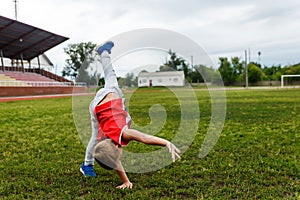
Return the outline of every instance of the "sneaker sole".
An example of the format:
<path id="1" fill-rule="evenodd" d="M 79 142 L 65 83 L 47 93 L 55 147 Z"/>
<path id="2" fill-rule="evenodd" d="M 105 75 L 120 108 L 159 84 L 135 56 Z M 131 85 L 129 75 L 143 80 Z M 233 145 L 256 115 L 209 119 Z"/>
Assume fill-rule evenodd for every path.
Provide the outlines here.
<path id="1" fill-rule="evenodd" d="M 80 168 L 80 172 L 85 176 L 83 177 L 92 177 L 93 178 L 97 176 L 89 176 L 85 175 L 85 174 L 82 168 Z"/>
<path id="2" fill-rule="evenodd" d="M 80 172 L 86 177 L 87 177 L 84 172 L 82 168 L 80 168 Z"/>

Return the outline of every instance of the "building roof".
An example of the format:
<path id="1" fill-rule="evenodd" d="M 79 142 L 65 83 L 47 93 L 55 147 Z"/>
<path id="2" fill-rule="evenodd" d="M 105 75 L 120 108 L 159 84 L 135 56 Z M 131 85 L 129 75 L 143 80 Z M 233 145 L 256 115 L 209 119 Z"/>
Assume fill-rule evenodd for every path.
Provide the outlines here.
<path id="1" fill-rule="evenodd" d="M 47 55 L 43 53 L 42 56 L 44 60 L 45 58 L 45 62 L 46 61 L 48 65 L 53 67 L 54 65 L 53 64 L 47 56 Z"/>
<path id="2" fill-rule="evenodd" d="M 162 72 L 143 72 L 139 73 L 138 77 L 147 77 L 152 76 L 150 77 L 166 76 L 184 76 L 184 72 L 182 71 L 164 71 Z"/>
<path id="3" fill-rule="evenodd" d="M 2 50 L 3 57 L 13 59 L 23 59 L 29 61 L 38 56 L 57 45 L 69 39 L 69 38 L 58 35 L 24 23 L 1 16 L 0 17 L 0 50 Z"/>

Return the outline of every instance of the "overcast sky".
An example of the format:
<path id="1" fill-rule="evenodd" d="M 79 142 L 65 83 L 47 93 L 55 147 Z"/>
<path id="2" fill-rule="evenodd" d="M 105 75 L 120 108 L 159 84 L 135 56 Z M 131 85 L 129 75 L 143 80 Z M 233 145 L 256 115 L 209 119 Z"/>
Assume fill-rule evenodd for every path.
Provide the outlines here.
<path id="1" fill-rule="evenodd" d="M 54 64 L 62 68 L 65 62 L 66 56 L 63 51 L 64 47 L 71 43 L 88 42 L 99 43 L 128 31 L 144 28 L 154 28 L 171 30 L 190 38 L 205 50 L 217 67 L 219 57 L 230 57 L 237 56 L 243 58 L 245 49 L 250 49 L 251 60 L 258 61 L 258 51 L 262 52 L 260 62 L 266 65 L 284 65 L 300 63 L 300 1 L 296 0 L 275 1 L 271 0 L 254 0 L 250 1 L 232 0 L 223 1 L 219 0 L 210 1 L 198 0 L 187 0 L 183 1 L 177 0 L 96 0 L 18 0 L 18 20 L 22 22 L 71 38 L 69 40 L 50 50 L 46 53 Z M 15 19 L 15 9 L 13 0 L 1 0 L 0 15 Z"/>

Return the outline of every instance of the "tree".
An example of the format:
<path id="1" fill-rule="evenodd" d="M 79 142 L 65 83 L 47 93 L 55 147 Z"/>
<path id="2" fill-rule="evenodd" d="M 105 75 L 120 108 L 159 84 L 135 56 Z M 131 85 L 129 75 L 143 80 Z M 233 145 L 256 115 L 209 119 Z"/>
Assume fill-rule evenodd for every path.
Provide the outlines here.
<path id="1" fill-rule="evenodd" d="M 138 77 L 135 77 L 133 73 L 128 73 L 124 76 L 126 77 L 120 77 L 118 78 L 118 82 L 120 87 L 126 86 L 127 87 L 137 86 L 138 84 Z"/>
<path id="2" fill-rule="evenodd" d="M 281 65 L 276 66 L 274 65 L 271 67 L 266 67 L 262 69 L 263 72 L 265 76 L 264 80 L 279 80 L 281 79 L 282 71 Z"/>
<path id="3" fill-rule="evenodd" d="M 244 73 L 244 63 L 242 62 L 240 62 L 240 58 L 238 57 L 232 57 L 231 60 L 232 65 L 234 72 L 234 73 L 236 76 L 241 75 Z"/>
<path id="4" fill-rule="evenodd" d="M 180 71 L 180 70 L 184 71 L 185 77 L 187 78 L 189 71 L 188 65 L 186 64 L 184 59 L 177 56 L 176 53 L 169 50 L 168 54 L 170 55 L 170 59 L 165 63 L 161 66 L 160 67 L 160 71 Z"/>
<path id="5" fill-rule="evenodd" d="M 127 73 L 125 77 L 125 86 L 131 87 L 133 84 L 134 74 L 132 73 Z"/>
<path id="6" fill-rule="evenodd" d="M 194 83 L 204 82 L 204 81 L 200 73 L 198 72 L 200 71 L 195 70 L 197 71 L 191 71 L 188 76 L 189 76 L 191 82 Z"/>
<path id="7" fill-rule="evenodd" d="M 160 72 L 170 71 L 174 71 L 174 69 L 166 65 L 161 65 L 159 69 Z"/>
<path id="8" fill-rule="evenodd" d="M 213 80 L 213 75 L 214 69 L 206 67 L 205 65 L 195 65 L 194 67 L 195 71 L 190 72 L 189 74 L 190 78 L 191 76 L 192 82 L 212 82 Z"/>
<path id="9" fill-rule="evenodd" d="M 282 73 L 286 75 L 296 75 L 300 74 L 300 63 L 298 64 L 287 66 L 282 69 Z M 299 81 L 300 79 L 299 77 L 296 77 L 291 80 L 295 81 Z"/>
<path id="10" fill-rule="evenodd" d="M 225 85 L 229 85 L 235 82 L 236 78 L 234 72 L 234 70 L 231 64 L 228 59 L 229 58 L 223 57 L 219 57 L 220 65 L 218 69 L 222 77 L 223 81 Z"/>
<path id="11" fill-rule="evenodd" d="M 262 71 L 257 65 L 253 63 L 249 63 L 248 68 L 248 78 L 249 82 L 254 83 L 255 83 L 262 80 L 263 76 L 264 75 Z"/>
<path id="12" fill-rule="evenodd" d="M 66 65 L 63 70 L 62 73 L 63 76 L 68 76 L 74 79 L 78 76 L 79 72 L 82 77 L 78 79 L 85 79 L 89 77 L 90 76 L 88 72 L 85 70 L 88 68 L 89 64 L 95 61 L 95 59 L 92 55 L 93 52 L 96 46 L 97 45 L 90 42 L 87 43 L 71 44 L 68 45 L 68 47 L 64 48 L 64 52 L 70 57 L 66 60 Z M 92 77 L 96 74 L 92 73 Z"/>

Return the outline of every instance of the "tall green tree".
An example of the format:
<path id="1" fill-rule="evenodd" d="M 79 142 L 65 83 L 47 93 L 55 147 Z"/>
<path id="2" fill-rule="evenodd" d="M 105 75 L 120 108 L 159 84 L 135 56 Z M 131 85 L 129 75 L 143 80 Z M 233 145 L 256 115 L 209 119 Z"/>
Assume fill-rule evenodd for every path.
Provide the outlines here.
<path id="1" fill-rule="evenodd" d="M 229 85 L 235 82 L 236 80 L 236 78 L 233 67 L 232 68 L 231 62 L 227 59 L 229 58 L 223 57 L 219 57 L 220 65 L 218 69 L 222 77 L 223 81 L 225 85 Z"/>
<path id="2" fill-rule="evenodd" d="M 94 62 L 96 58 L 92 56 L 96 45 L 91 42 L 84 43 L 83 41 L 83 43 L 73 44 L 69 44 L 68 47 L 64 48 L 64 52 L 70 57 L 66 60 L 66 64 L 62 72 L 62 75 L 65 76 L 72 77 L 70 78 L 74 79 L 78 78 L 82 80 L 85 79 L 89 80 L 89 72 L 86 71 L 90 63 Z M 91 76 L 95 76 L 93 72 Z M 78 77 L 79 73 L 82 77 Z"/>
<path id="3" fill-rule="evenodd" d="M 281 65 L 273 65 L 270 67 L 266 67 L 262 69 L 263 72 L 265 76 L 264 75 L 264 80 L 279 80 L 281 79 L 282 71 Z"/>
<path id="4" fill-rule="evenodd" d="M 213 82 L 213 84 L 216 80 L 217 73 L 216 70 L 211 67 L 208 67 L 204 65 L 200 64 L 201 65 L 195 65 L 194 67 L 195 71 L 190 72 L 189 75 L 191 78 L 193 83 L 200 82 L 204 82 L 208 83 L 209 82 Z"/>
<path id="5" fill-rule="evenodd" d="M 238 57 L 233 57 L 231 58 L 231 62 L 234 72 L 234 74 L 238 76 L 239 75 L 243 74 L 244 72 L 244 63 L 240 61 L 240 58 Z"/>
<path id="6" fill-rule="evenodd" d="M 160 71 L 180 71 L 180 70 L 184 71 L 185 77 L 187 77 L 189 72 L 189 68 L 184 59 L 177 56 L 175 52 L 171 52 L 173 51 L 171 50 L 170 49 L 168 53 L 170 57 L 168 61 L 161 66 L 160 67 Z"/>
<path id="7" fill-rule="evenodd" d="M 133 84 L 134 78 L 134 74 L 132 73 L 127 73 L 125 77 L 125 86 L 131 87 Z"/>
<path id="8" fill-rule="evenodd" d="M 249 62 L 248 69 L 248 79 L 250 83 L 255 83 L 262 80 L 263 79 L 263 75 L 264 75 L 261 69 L 256 64 L 251 62 L 250 64 Z"/>
<path id="9" fill-rule="evenodd" d="M 200 68 L 197 66 L 195 66 L 195 71 L 191 71 L 188 75 L 190 79 L 191 82 L 194 83 L 204 82 L 203 78 L 200 73 L 200 71 L 196 68 Z"/>

